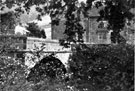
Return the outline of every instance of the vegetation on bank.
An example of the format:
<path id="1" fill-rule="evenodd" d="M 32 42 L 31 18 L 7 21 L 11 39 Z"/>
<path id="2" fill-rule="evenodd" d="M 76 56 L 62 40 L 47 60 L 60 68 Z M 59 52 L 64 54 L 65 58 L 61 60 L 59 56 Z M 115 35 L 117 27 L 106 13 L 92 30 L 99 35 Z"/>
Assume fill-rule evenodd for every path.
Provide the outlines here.
<path id="1" fill-rule="evenodd" d="M 134 46 L 130 45 L 94 45 L 90 46 L 86 45 L 82 45 L 78 46 L 75 46 L 76 50 L 71 56 L 69 60 L 69 68 L 64 79 L 64 80 L 60 78 L 58 80 L 58 77 L 54 78 L 48 77 L 46 73 L 44 73 L 45 77 L 42 80 L 40 76 L 37 76 L 37 79 L 41 79 L 40 81 L 41 82 L 36 82 L 38 83 L 32 81 L 28 82 L 26 78 L 27 78 L 30 70 L 24 65 L 24 63 L 23 59 L 5 58 L 0 57 L 0 90 L 3 91 L 55 91 L 105 91 L 133 91 L 134 81 Z M 40 65 L 44 67 L 38 67 L 35 69 L 39 72 L 40 68 L 45 68 L 44 65 Z M 54 65 L 57 66 L 57 64 Z M 52 70 L 55 71 L 55 69 Z"/>
<path id="2" fill-rule="evenodd" d="M 96 91 L 97 87 L 99 89 L 104 89 L 101 91 L 133 91 L 134 81 L 134 46 L 128 45 L 93 45 L 89 47 L 85 45 L 83 45 L 77 47 L 77 52 L 75 53 L 71 56 L 71 60 L 69 61 L 70 71 L 73 72 L 73 78 L 76 82 L 77 84 L 76 88 L 81 89 L 85 88 L 83 87 L 89 88 L 89 85 L 83 86 L 83 84 L 88 84 L 92 85 L 93 88 L 95 88 L 95 90 L 87 90 L 90 91 Z"/>

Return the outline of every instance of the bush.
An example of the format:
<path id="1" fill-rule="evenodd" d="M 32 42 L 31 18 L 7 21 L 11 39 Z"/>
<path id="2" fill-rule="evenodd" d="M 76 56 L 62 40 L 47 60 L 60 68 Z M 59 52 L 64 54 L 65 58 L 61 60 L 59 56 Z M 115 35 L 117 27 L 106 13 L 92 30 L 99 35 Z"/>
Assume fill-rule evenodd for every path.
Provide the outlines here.
<path id="1" fill-rule="evenodd" d="M 64 66 L 61 62 L 61 61 L 56 58 L 52 56 L 48 56 L 46 57 L 37 64 L 31 70 L 33 69 L 34 72 L 31 72 L 28 74 L 29 69 L 25 66 L 21 59 L 19 60 L 13 58 L 9 58 L 5 56 L 4 57 L 0 57 L 0 91 L 62 91 L 71 91 L 70 89 L 63 79 L 59 79 L 57 78 L 63 74 L 65 74 L 66 70 Z M 47 66 L 48 65 L 47 69 L 43 69 Z M 28 82 L 27 80 L 31 81 L 33 82 Z M 55 73 L 59 72 L 58 73 L 58 74 Z M 61 69 L 63 70 L 58 70 Z M 43 71 L 45 72 L 42 72 Z"/>
<path id="2" fill-rule="evenodd" d="M 5 57 L 5 58 L 0 57 L 0 91 L 53 91 L 133 91 L 134 81 L 134 46 L 128 45 L 94 45 L 90 46 L 86 45 L 75 46 L 77 52 L 73 52 L 73 54 L 69 60 L 69 69 L 71 74 L 67 74 L 72 78 L 65 78 L 69 80 L 66 81 L 62 79 L 62 80 L 57 78 L 60 76 L 65 76 L 66 70 L 64 66 L 60 61 L 60 60 L 51 55 L 52 56 L 47 56 L 42 60 L 37 63 L 30 71 L 31 71 L 28 76 L 26 81 L 27 70 L 29 69 L 24 65 L 24 64 L 21 59 L 17 59 Z M 27 80 L 30 81 L 34 81 L 32 82 L 27 82 Z"/>
<path id="3" fill-rule="evenodd" d="M 5 56 L 6 57 L 0 57 L 0 91 L 19 91 L 17 90 L 22 91 L 30 91 L 29 85 L 30 84 L 26 82 L 26 76 L 27 72 L 26 68 L 27 70 L 26 66 L 22 63 L 22 60 L 17 60 L 13 58 L 9 58 Z"/>
<path id="4" fill-rule="evenodd" d="M 70 70 L 73 74 L 73 84 L 76 84 L 76 88 L 80 89 L 82 91 L 82 89 L 86 88 L 89 91 L 99 91 L 98 88 L 101 91 L 133 91 L 134 81 L 134 46 L 130 45 L 94 45 L 87 47 L 89 46 L 83 45 L 79 45 L 81 46 L 76 46 L 76 51 L 78 52 L 73 53 L 73 55 L 71 57 L 69 62 Z"/>
<path id="5" fill-rule="evenodd" d="M 30 81 L 36 82 L 36 83 L 41 81 L 45 79 L 46 78 L 55 80 L 53 79 L 55 79 L 59 77 L 65 76 L 63 75 L 66 74 L 66 69 L 63 63 L 57 58 L 52 55 L 48 55 L 50 56 L 47 56 L 37 63 L 34 67 L 30 69 L 30 73 L 28 75 L 27 80 Z"/>
<path id="6" fill-rule="evenodd" d="M 53 55 L 49 55 L 49 56 L 44 57 L 42 60 L 37 63 L 36 64 L 33 68 L 30 69 L 30 73 L 28 74 L 27 81 L 31 82 L 32 86 L 31 84 L 32 91 L 77 91 L 77 89 L 73 87 L 75 86 L 70 87 L 70 85 L 68 83 L 69 80 L 67 71 L 63 63 L 57 58 Z"/>

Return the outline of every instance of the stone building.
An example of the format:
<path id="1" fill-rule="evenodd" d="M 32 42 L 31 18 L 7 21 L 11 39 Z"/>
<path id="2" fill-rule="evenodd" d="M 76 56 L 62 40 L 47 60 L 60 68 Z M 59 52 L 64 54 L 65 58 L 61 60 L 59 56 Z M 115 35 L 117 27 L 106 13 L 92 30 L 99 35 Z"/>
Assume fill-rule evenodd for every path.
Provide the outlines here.
<path id="1" fill-rule="evenodd" d="M 105 21 L 100 21 L 98 22 L 97 20 L 99 16 L 98 11 L 98 10 L 94 8 L 88 12 L 89 16 L 85 21 L 86 31 L 84 35 L 84 37 L 86 40 L 86 42 L 96 44 L 109 44 L 111 42 L 110 39 L 109 30 L 107 30 L 107 22 Z"/>
<path id="2" fill-rule="evenodd" d="M 109 32 L 106 27 L 107 25 L 105 24 L 108 24 L 104 21 L 100 22 L 97 22 L 97 18 L 99 17 L 98 10 L 94 8 L 87 13 L 89 13 L 89 17 L 87 18 L 81 17 L 83 18 L 82 21 L 86 31 L 85 31 L 84 35 L 83 39 L 84 37 L 84 42 L 92 44 L 108 44 L 112 41 L 110 41 L 110 37 Z M 64 23 L 65 21 L 66 20 L 62 19 L 57 27 L 56 25 L 52 26 L 52 39 L 54 39 L 58 40 L 63 38 L 66 36 L 62 33 L 64 33 L 65 27 Z"/>

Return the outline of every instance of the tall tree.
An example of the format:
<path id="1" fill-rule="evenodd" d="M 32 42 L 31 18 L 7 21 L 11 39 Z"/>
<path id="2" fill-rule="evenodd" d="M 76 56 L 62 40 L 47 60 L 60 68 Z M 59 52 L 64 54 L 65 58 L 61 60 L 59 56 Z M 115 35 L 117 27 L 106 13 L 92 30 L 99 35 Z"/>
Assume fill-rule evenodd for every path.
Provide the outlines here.
<path id="1" fill-rule="evenodd" d="M 128 20 L 130 21 L 134 16 L 133 13 L 130 12 L 130 9 L 135 7 L 135 0 L 97 0 L 99 1 L 91 0 L 87 0 L 87 5 L 86 9 L 89 9 L 92 5 L 92 1 L 95 1 L 95 7 L 100 8 L 98 7 L 103 7 L 99 12 L 100 16 L 97 21 L 105 20 L 108 21 L 109 25 L 108 24 L 108 29 L 110 29 L 114 31 L 111 34 L 111 39 L 112 43 L 118 43 L 123 42 L 123 39 L 121 35 L 120 37 L 120 30 L 121 32 L 124 27 L 127 19 Z"/>
<path id="2" fill-rule="evenodd" d="M 26 28 L 29 32 L 29 36 L 37 37 L 42 38 L 46 38 L 46 35 L 44 30 L 40 29 L 38 25 L 37 24 L 33 22 L 34 23 L 27 23 L 28 27 L 27 25 Z"/>

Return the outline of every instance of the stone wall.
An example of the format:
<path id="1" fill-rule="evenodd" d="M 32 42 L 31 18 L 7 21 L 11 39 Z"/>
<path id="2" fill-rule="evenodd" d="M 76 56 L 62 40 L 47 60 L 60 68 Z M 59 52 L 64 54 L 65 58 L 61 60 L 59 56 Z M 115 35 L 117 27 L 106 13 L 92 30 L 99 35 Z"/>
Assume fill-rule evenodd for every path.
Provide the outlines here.
<path id="1" fill-rule="evenodd" d="M 43 47 L 41 46 L 45 45 L 43 46 L 45 47 L 43 51 L 45 52 L 49 52 L 47 53 L 41 53 L 40 58 L 37 57 L 30 53 L 26 53 L 25 57 L 26 63 L 25 61 L 26 65 L 30 66 L 28 67 L 33 67 L 35 63 L 34 63 L 32 59 L 35 58 L 34 62 L 35 60 L 36 62 L 43 58 L 43 57 L 52 53 L 53 52 L 59 52 L 61 53 L 56 53 L 56 54 L 55 56 L 61 60 L 63 64 L 65 64 L 67 66 L 68 59 L 71 53 L 71 48 L 65 48 L 62 46 L 60 46 L 58 40 L 49 40 L 38 38 L 34 38 L 28 37 L 27 40 L 27 45 L 26 50 L 31 51 L 37 51 L 42 49 Z M 66 51 L 68 52 L 65 52 Z"/>

